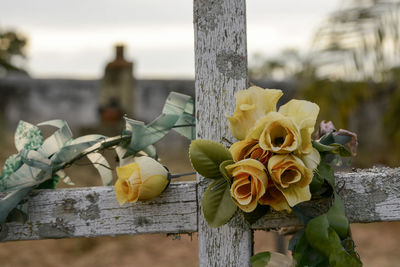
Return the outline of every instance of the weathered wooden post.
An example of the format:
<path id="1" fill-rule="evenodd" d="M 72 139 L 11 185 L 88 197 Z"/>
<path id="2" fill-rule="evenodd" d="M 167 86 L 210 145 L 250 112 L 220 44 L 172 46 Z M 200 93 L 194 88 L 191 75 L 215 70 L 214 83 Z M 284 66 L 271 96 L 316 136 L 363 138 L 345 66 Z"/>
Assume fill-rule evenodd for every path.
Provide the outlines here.
<path id="1" fill-rule="evenodd" d="M 216 1 L 206 0 L 194 0 L 195 57 L 195 73 L 196 103 L 197 107 L 196 116 L 197 138 L 205 138 L 224 143 L 225 138 L 232 141 L 225 115 L 233 113 L 234 105 L 234 93 L 239 90 L 247 88 L 247 61 L 245 0 L 220 0 Z M 253 243 L 252 232 L 239 215 L 227 225 L 216 229 L 211 229 L 203 218 L 201 208 L 201 198 L 207 186 L 206 182 L 203 177 L 198 176 L 198 204 L 199 260 L 200 266 L 249 266 Z"/>

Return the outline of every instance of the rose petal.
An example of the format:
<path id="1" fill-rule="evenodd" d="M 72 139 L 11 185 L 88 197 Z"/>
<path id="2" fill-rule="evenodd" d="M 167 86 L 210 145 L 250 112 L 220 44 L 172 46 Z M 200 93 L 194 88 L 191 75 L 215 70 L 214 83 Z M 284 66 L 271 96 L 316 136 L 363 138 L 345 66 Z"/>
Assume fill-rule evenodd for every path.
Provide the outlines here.
<path id="1" fill-rule="evenodd" d="M 228 121 L 229 119 L 231 134 L 239 140 L 243 140 L 246 136 L 249 129 L 253 127 L 255 123 L 259 118 L 272 111 L 276 111 L 276 105 L 279 99 L 283 94 L 281 90 L 271 89 L 263 89 L 257 86 L 253 86 L 245 90 L 240 91 L 235 94 L 236 102 L 236 108 L 232 117 L 227 117 Z"/>

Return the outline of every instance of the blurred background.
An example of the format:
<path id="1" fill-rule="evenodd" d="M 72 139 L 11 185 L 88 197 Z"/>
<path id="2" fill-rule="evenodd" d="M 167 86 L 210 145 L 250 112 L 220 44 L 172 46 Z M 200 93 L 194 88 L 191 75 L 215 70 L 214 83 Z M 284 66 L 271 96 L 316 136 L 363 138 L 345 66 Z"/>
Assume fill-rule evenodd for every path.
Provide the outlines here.
<path id="1" fill-rule="evenodd" d="M 115 1 L 85 1 L 15 0 L 0 3 L 0 166 L 14 151 L 13 132 L 19 120 L 35 123 L 52 119 L 66 119 L 76 137 L 88 133 L 119 134 L 122 128 L 121 119 L 122 114 L 148 123 L 161 113 L 162 106 L 169 92 L 176 91 L 194 96 L 194 44 L 192 18 L 192 2 L 179 0 Z M 321 108 L 319 119 L 332 120 L 338 129 L 343 128 L 358 133 L 359 143 L 358 155 L 353 161 L 353 167 L 364 168 L 375 166 L 400 166 L 400 18 L 400 0 L 334 0 L 282 1 L 248 0 L 247 5 L 249 75 L 252 83 L 265 88 L 278 88 L 284 90 L 285 96 L 281 104 L 294 97 L 316 102 Z M 0 244 L 0 266 L 197 266 L 197 238 L 194 234 L 178 236 L 153 235 L 15 242 Z M 366 266 L 396 266 L 400 259 L 397 249 L 400 245 L 400 223 L 356 224 L 352 227 L 358 251 Z M 172 133 L 156 145 L 162 161 L 173 173 L 191 171 L 187 156 L 188 141 L 176 134 Z M 102 184 L 94 168 L 73 166 L 67 171 L 77 186 L 94 186 Z M 275 234 L 257 231 L 255 235 L 255 251 L 276 250 Z M 105 152 L 110 160 L 115 156 L 110 152 Z"/>

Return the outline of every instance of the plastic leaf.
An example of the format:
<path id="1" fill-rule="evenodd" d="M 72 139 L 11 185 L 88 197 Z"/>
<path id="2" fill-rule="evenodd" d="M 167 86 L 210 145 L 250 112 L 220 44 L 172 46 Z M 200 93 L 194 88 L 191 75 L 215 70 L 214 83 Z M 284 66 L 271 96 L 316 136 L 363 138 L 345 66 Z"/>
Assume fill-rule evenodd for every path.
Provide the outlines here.
<path id="1" fill-rule="evenodd" d="M 192 165 L 197 172 L 203 176 L 207 178 L 211 178 L 215 179 L 221 177 L 221 175 L 219 167 L 221 163 L 227 160 L 232 160 L 232 157 L 228 149 L 221 144 L 210 140 L 203 140 L 201 139 L 192 141 L 189 150 L 189 155 Z"/>
<path id="2" fill-rule="evenodd" d="M 252 265 L 252 267 L 263 267 L 267 266 L 271 256 L 270 252 L 261 252 L 252 256 L 250 260 Z"/>
<path id="3" fill-rule="evenodd" d="M 225 178 L 229 185 L 231 185 L 231 178 L 228 173 L 226 169 L 226 165 L 227 166 L 235 163 L 234 162 L 233 160 L 225 160 L 227 161 L 223 161 L 219 166 L 220 174 Z"/>
<path id="4" fill-rule="evenodd" d="M 331 207 L 327 213 L 327 217 L 330 225 L 337 233 L 341 239 L 343 239 L 347 238 L 349 230 L 349 224 L 348 220 L 345 215 L 345 208 L 340 196 L 335 193 L 335 197 L 333 205 Z"/>
<path id="5" fill-rule="evenodd" d="M 226 182 L 224 178 L 220 178 L 211 183 L 203 195 L 202 202 L 202 207 L 204 216 L 209 226 L 215 228 L 223 225 L 229 221 L 236 211 L 237 207 L 234 203 L 231 198 L 229 185 Z"/>

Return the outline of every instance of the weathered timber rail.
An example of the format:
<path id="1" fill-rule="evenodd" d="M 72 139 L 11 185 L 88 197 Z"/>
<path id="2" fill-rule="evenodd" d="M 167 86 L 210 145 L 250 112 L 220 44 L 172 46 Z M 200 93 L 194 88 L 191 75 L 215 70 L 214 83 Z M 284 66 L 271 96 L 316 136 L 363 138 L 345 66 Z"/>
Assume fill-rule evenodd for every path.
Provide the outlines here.
<path id="1" fill-rule="evenodd" d="M 12 222 L 1 225 L 0 241 L 34 240 L 51 238 L 88 237 L 130 234 L 168 233 L 184 233 L 197 232 L 197 199 L 195 182 L 183 182 L 181 183 L 174 183 L 159 197 L 151 201 L 125 205 L 120 207 L 115 198 L 113 187 L 97 187 L 33 191 L 27 199 L 29 206 L 29 220 L 25 223 Z M 372 222 L 400 220 L 400 168 L 373 168 L 350 173 L 342 173 L 337 175 L 338 185 L 342 187 L 340 193 L 344 199 L 347 213 L 351 222 Z M 299 225 L 298 220 L 292 214 L 271 212 L 252 225 L 252 229 L 271 229 L 287 226 Z M 322 205 L 317 199 L 306 204 L 312 212 L 318 212 Z"/>

